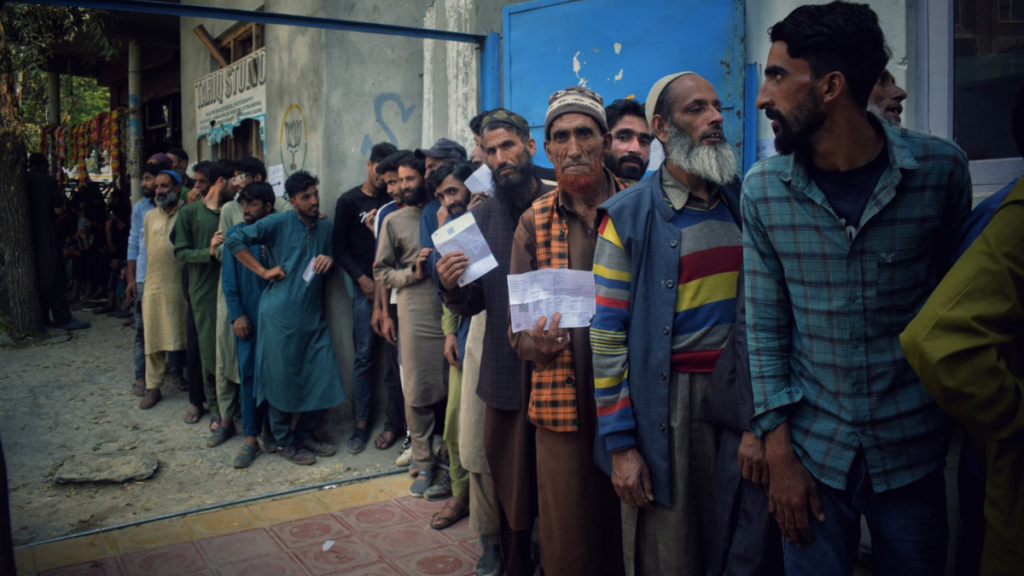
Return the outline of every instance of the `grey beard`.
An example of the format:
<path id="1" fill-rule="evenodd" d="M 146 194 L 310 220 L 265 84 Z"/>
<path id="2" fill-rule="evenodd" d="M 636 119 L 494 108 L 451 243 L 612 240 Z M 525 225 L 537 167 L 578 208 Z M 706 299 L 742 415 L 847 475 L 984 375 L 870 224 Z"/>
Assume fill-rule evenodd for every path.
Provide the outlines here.
<path id="1" fill-rule="evenodd" d="M 724 185 L 736 179 L 737 160 L 731 146 L 725 141 L 716 144 L 706 145 L 695 143 L 692 136 L 669 122 L 668 126 L 667 157 L 668 161 L 679 169 L 717 185 Z"/>
<path id="2" fill-rule="evenodd" d="M 176 205 L 178 201 L 178 196 L 176 192 L 172 192 L 167 195 L 162 202 L 159 198 L 155 198 L 154 201 L 157 206 L 161 208 Z"/>
<path id="3" fill-rule="evenodd" d="M 869 101 L 867 105 L 867 110 L 875 115 L 883 122 L 888 125 L 897 127 L 902 126 L 900 122 L 891 120 L 884 110 L 872 102 Z"/>

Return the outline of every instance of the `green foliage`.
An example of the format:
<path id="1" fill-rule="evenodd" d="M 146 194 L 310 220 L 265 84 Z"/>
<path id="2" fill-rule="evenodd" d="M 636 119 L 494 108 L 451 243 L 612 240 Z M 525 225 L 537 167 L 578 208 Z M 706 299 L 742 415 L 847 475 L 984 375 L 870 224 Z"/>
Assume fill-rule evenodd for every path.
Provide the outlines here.
<path id="1" fill-rule="evenodd" d="M 117 45 L 104 33 L 105 12 L 88 9 L 18 3 L 4 5 L 0 14 L 9 37 L 23 121 L 25 126 L 28 152 L 37 152 L 40 128 L 47 123 L 46 104 L 48 94 L 46 64 L 56 45 L 80 46 L 104 59 L 110 59 L 117 55 Z M 98 86 L 95 79 L 63 74 L 61 80 L 61 124 L 71 125 L 86 121 L 109 108 L 109 89 Z"/>

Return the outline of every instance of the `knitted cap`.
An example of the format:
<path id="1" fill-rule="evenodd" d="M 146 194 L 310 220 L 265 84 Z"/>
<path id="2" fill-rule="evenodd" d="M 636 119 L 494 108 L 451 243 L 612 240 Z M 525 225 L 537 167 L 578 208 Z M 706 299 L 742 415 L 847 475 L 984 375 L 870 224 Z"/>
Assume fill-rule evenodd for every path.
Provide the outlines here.
<path id="1" fill-rule="evenodd" d="M 656 82 L 650 91 L 646 101 L 645 110 L 647 118 L 649 124 L 653 126 L 653 119 L 658 99 L 667 86 L 676 79 L 682 76 L 696 73 L 689 71 L 685 71 L 668 75 L 663 77 Z"/>
<path id="2" fill-rule="evenodd" d="M 592 117 L 601 129 L 603 133 L 608 131 L 602 96 L 585 87 L 573 86 L 557 91 L 550 96 L 545 121 L 545 139 L 549 138 L 551 125 L 557 117 L 567 113 L 580 113 Z"/>

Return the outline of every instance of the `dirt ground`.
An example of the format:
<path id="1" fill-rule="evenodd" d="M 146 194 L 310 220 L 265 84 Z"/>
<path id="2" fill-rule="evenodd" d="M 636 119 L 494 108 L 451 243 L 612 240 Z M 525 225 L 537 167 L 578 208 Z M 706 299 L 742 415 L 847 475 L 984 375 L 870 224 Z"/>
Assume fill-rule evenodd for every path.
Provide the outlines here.
<path id="1" fill-rule="evenodd" d="M 25 348 L 0 349 L 0 433 L 7 464 L 15 545 L 28 544 L 60 536 L 277 491 L 392 469 L 400 445 L 381 452 L 371 443 L 383 426 L 380 418 L 365 451 L 353 457 L 343 449 L 352 428 L 349 402 L 333 410 L 330 428 L 320 431 L 320 437 L 338 446 L 338 454 L 306 467 L 295 466 L 274 455 L 262 454 L 250 468 L 236 471 L 231 464 L 242 442 L 237 436 L 217 448 L 206 448 L 209 416 L 197 425 L 186 425 L 181 418 L 188 405 L 187 395 L 166 382 L 163 401 L 149 411 L 141 411 L 129 388 L 133 382 L 132 331 L 118 320 L 78 310 L 75 317 L 92 322 L 92 328 Z M 86 453 L 121 454 L 134 451 L 154 453 L 160 462 L 156 475 L 145 481 L 122 484 L 57 484 L 53 480 L 54 473 L 69 456 Z"/>

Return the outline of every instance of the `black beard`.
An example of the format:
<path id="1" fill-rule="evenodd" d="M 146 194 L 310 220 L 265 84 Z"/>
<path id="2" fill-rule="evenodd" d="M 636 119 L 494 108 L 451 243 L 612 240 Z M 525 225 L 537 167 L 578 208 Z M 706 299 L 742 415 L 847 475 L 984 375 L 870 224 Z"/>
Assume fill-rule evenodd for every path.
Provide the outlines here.
<path id="1" fill-rule="evenodd" d="M 533 200 L 532 184 L 535 180 L 534 169 L 531 158 L 527 157 L 525 162 L 518 165 L 514 176 L 500 177 L 494 174 L 494 182 L 496 199 L 500 202 L 510 216 L 517 222 L 522 215 L 529 207 Z"/>
<path id="2" fill-rule="evenodd" d="M 413 197 L 404 205 L 411 206 L 417 206 L 421 204 L 425 204 L 426 196 L 426 189 L 425 182 L 421 182 L 413 191 Z"/>
<path id="3" fill-rule="evenodd" d="M 797 152 L 805 152 L 810 146 L 810 138 L 821 128 L 825 121 L 827 115 L 820 109 L 819 101 L 815 92 L 810 90 L 806 98 L 797 105 L 791 113 L 791 119 L 786 117 L 775 109 L 766 109 L 765 114 L 768 119 L 777 121 L 779 125 L 779 131 L 775 136 L 774 145 L 779 154 L 785 155 Z"/>
<path id="4" fill-rule="evenodd" d="M 638 181 L 645 175 L 647 164 L 638 165 L 630 163 L 626 164 L 621 163 L 622 158 L 626 158 L 628 155 L 617 158 L 608 153 L 604 159 L 604 166 L 608 168 L 615 176 L 621 179 L 633 180 Z M 638 160 L 640 158 L 633 156 Z"/>

